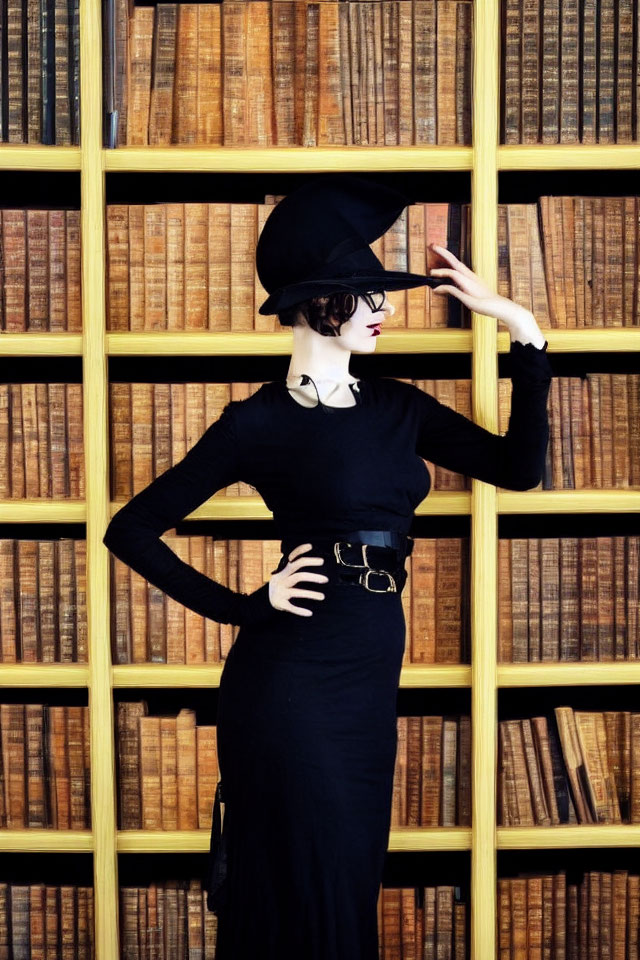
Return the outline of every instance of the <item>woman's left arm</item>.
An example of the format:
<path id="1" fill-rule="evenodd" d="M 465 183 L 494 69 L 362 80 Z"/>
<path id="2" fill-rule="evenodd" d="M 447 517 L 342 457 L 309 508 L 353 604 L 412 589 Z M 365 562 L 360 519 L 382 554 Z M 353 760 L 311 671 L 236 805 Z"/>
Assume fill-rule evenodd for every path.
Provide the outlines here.
<path id="1" fill-rule="evenodd" d="M 436 268 L 430 272 L 440 275 L 448 274 L 459 286 L 443 285 L 434 289 L 434 293 L 453 293 L 473 311 L 501 319 L 509 328 L 511 340 L 510 353 L 512 388 L 510 419 L 506 435 L 494 434 L 430 395 L 416 389 L 420 415 L 416 452 L 425 459 L 451 470 L 507 489 L 526 490 L 537 486 L 542 478 L 549 437 L 547 402 L 553 373 L 546 352 L 548 344 L 538 327 L 532 314 L 519 305 L 491 291 L 472 271 L 445 248 L 432 245 L 435 251 L 448 262 L 455 265 L 451 268 Z"/>

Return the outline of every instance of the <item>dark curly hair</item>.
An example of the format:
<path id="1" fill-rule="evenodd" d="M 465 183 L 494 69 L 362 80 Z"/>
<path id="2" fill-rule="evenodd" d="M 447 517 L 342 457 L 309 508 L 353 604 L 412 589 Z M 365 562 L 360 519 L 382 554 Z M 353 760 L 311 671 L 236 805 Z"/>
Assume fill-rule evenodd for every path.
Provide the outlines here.
<path id="1" fill-rule="evenodd" d="M 339 336 L 341 326 L 352 317 L 356 310 L 358 303 L 358 295 L 344 291 L 337 291 L 328 295 L 311 298 L 288 307 L 278 313 L 278 318 L 281 325 L 292 327 L 301 324 L 297 316 L 300 311 L 312 329 L 324 336 Z"/>

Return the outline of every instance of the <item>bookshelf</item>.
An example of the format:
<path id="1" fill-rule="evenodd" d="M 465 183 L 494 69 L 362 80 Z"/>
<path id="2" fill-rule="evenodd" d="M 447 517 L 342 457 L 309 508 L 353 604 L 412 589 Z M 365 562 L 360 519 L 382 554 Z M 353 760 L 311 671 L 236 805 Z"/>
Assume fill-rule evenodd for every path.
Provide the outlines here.
<path id="1" fill-rule="evenodd" d="M 1 144 L 0 171 L 79 171 L 81 188 L 83 334 L 6 334 L 0 337 L 1 357 L 83 357 L 86 502 L 0 501 L 0 520 L 17 523 L 86 522 L 89 664 L 3 664 L 0 683 L 6 688 L 33 687 L 88 688 L 91 750 L 91 831 L 0 830 L 2 852 L 91 852 L 93 856 L 96 960 L 112 960 L 119 956 L 117 853 L 206 852 L 209 842 L 208 831 L 121 831 L 117 830 L 113 690 L 128 687 L 189 688 L 216 685 L 223 666 L 112 665 L 107 634 L 109 621 L 109 554 L 101 539 L 115 507 L 108 499 L 108 356 L 272 355 L 290 352 L 290 334 L 232 333 L 108 333 L 105 328 L 105 174 L 114 171 L 235 172 L 422 171 L 469 171 L 471 178 L 472 268 L 497 288 L 498 171 L 587 170 L 640 170 L 640 144 L 600 145 L 499 145 L 499 0 L 474 0 L 472 146 L 207 148 L 197 147 L 131 147 L 105 151 L 102 145 L 101 8 L 99 0 L 80 0 L 81 147 Z M 496 956 L 497 850 L 640 846 L 640 826 L 617 825 L 540 828 L 496 828 L 497 698 L 499 687 L 640 683 L 640 663 L 497 664 L 497 539 L 499 514 L 640 512 L 640 490 L 502 491 L 474 479 L 471 491 L 434 491 L 416 513 L 470 516 L 472 665 L 405 666 L 401 686 L 470 688 L 472 727 L 472 827 L 394 829 L 391 834 L 390 850 L 469 851 L 471 871 L 471 960 L 488 960 Z M 386 332 L 381 350 L 387 353 L 457 352 L 472 355 L 472 417 L 480 424 L 497 433 L 497 355 L 509 349 L 509 335 L 492 318 L 472 314 L 472 329 Z M 636 352 L 640 349 L 640 329 L 545 330 L 551 353 L 610 350 Z M 271 514 L 257 496 L 239 500 L 214 498 L 190 516 L 202 519 L 267 519 Z"/>

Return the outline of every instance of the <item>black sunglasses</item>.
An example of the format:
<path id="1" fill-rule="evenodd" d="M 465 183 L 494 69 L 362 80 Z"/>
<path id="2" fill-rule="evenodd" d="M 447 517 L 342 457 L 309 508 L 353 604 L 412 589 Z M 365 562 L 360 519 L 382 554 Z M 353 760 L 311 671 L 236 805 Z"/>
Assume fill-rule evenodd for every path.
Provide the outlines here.
<path id="1" fill-rule="evenodd" d="M 376 312 L 380 310 L 386 301 L 386 291 L 372 291 L 359 294 L 369 306 L 372 312 Z"/>

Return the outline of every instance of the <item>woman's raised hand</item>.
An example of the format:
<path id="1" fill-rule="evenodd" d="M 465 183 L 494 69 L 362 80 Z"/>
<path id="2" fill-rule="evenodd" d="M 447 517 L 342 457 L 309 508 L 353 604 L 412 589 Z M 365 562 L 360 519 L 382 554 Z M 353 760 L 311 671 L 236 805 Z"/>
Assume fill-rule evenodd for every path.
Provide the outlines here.
<path id="1" fill-rule="evenodd" d="M 312 616 L 314 611 L 290 603 L 290 597 L 305 597 L 315 599 L 324 599 L 325 595 L 319 591 L 299 588 L 295 586 L 299 581 L 309 580 L 317 582 L 328 582 L 328 577 L 321 573 L 314 573 L 300 568 L 308 564 L 319 565 L 324 563 L 324 558 L 311 556 L 305 557 L 300 555 L 311 549 L 312 543 L 298 545 L 291 551 L 287 565 L 279 572 L 271 576 L 269 583 L 269 599 L 272 605 L 276 609 L 293 613 L 303 616 Z"/>
<path id="2" fill-rule="evenodd" d="M 431 243 L 430 248 L 450 266 L 430 269 L 430 273 L 439 278 L 449 276 L 455 285 L 441 285 L 432 289 L 432 293 L 437 294 L 449 293 L 454 295 L 469 309 L 479 314 L 490 316 L 502 321 L 508 326 L 521 322 L 524 317 L 529 317 L 530 313 L 524 307 L 492 290 L 482 279 L 445 247 Z"/>

